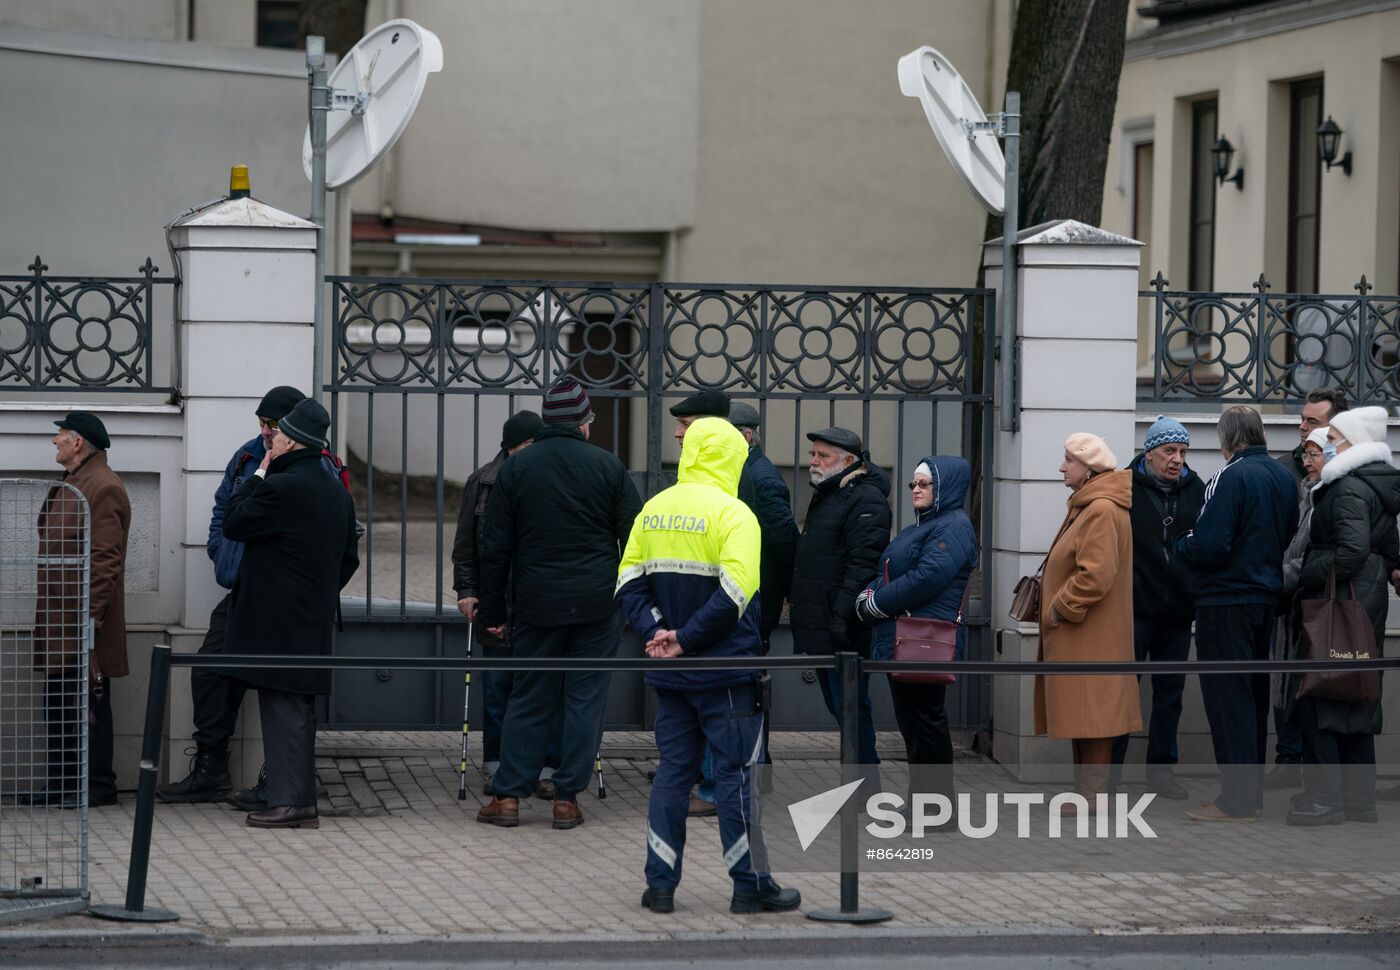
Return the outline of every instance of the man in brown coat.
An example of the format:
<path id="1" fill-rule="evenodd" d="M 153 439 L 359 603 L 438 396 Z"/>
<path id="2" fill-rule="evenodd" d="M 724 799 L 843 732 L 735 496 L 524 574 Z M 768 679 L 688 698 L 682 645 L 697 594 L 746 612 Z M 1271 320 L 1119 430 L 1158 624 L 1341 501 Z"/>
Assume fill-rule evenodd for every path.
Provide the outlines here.
<path id="1" fill-rule="evenodd" d="M 124 573 L 131 513 L 130 503 L 121 479 L 109 468 L 106 451 L 111 442 L 101 419 L 88 412 L 71 412 L 55 424 L 60 428 L 52 439 L 66 486 L 51 488 L 38 520 L 40 562 L 56 560 L 39 566 L 35 632 L 35 669 L 46 676 L 45 709 L 48 732 L 48 791 L 31 795 L 31 802 L 76 807 L 79 803 L 80 718 L 86 717 L 91 725 L 89 741 L 89 805 L 116 805 L 117 789 L 113 761 L 113 734 L 110 681 L 128 674 L 124 608 Z M 88 589 L 81 588 L 82 569 L 60 560 L 83 554 L 83 525 L 90 524 L 90 564 Z M 78 681 L 87 632 L 80 613 L 84 600 L 94 633 L 86 686 Z M 88 502 L 85 518 L 78 495 Z"/>

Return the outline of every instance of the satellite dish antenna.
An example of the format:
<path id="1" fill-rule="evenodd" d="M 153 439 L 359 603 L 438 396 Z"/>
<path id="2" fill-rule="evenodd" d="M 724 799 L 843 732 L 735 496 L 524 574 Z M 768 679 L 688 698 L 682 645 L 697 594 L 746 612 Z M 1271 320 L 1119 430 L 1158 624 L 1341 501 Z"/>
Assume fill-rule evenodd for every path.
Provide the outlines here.
<path id="1" fill-rule="evenodd" d="M 339 63 L 327 82 L 332 90 L 331 110 L 326 120 L 326 188 L 334 190 L 349 186 L 366 173 L 395 143 L 403 133 L 421 97 L 429 75 L 443 68 L 443 49 L 437 35 L 410 20 L 398 19 L 381 24 L 358 42 Z M 313 135 L 310 123 L 303 142 L 303 166 L 308 179 L 313 179 Z"/>
<path id="2" fill-rule="evenodd" d="M 995 131 L 966 82 L 949 60 L 933 48 L 924 46 L 903 56 L 897 64 L 901 93 L 920 100 L 929 124 L 944 152 L 965 185 L 991 213 L 999 215 L 1003 214 L 1005 190 L 1005 159 L 995 137 L 976 137 L 982 133 Z"/>
<path id="3" fill-rule="evenodd" d="M 319 402 L 323 399 L 323 371 L 325 352 L 325 199 L 327 190 L 347 187 L 367 172 L 395 143 L 406 128 L 425 88 L 427 75 L 443 69 L 443 50 L 438 36 L 409 19 L 396 19 L 380 25 L 359 41 L 340 62 L 328 80 L 325 68 L 325 38 L 314 35 L 306 37 L 306 62 L 310 81 L 309 122 L 303 145 L 303 167 L 312 184 L 311 221 L 317 226 L 313 342 L 312 397 Z"/>
<path id="4" fill-rule="evenodd" d="M 989 121 L 972 92 L 952 63 L 935 49 L 924 45 L 899 58 L 898 77 L 902 94 L 919 99 L 938 142 L 966 187 L 989 212 L 1003 217 L 1001 292 L 997 303 L 1000 317 L 1001 365 L 1000 428 L 1012 433 L 1019 429 L 1018 373 L 1020 348 L 1016 336 L 1017 304 L 1017 237 L 1019 230 L 1019 146 L 1020 92 L 1007 91 L 1004 112 Z M 1006 140 L 1005 155 L 997 142 L 997 137 Z"/>

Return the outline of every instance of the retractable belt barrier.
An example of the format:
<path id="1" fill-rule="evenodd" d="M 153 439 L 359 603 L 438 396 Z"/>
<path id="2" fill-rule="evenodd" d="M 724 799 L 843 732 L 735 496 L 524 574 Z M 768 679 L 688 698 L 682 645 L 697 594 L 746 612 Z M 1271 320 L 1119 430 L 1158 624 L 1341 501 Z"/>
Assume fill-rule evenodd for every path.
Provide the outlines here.
<path id="1" fill-rule="evenodd" d="M 572 658 L 461 658 L 288 656 L 173 653 L 169 645 L 159 644 L 153 648 L 142 751 L 125 905 L 92 905 L 92 914 L 112 920 L 151 922 L 177 920 L 178 913 L 144 908 L 162 731 L 171 665 L 231 670 L 256 668 L 546 671 L 550 672 L 740 669 L 836 669 L 843 685 L 841 709 L 838 714 L 843 781 L 853 781 L 857 759 L 858 679 L 861 673 L 944 672 L 965 675 L 994 675 L 1228 674 L 1400 669 L 1400 657 L 1328 661 L 1294 660 L 1094 662 L 1004 661 L 901 662 L 864 660 L 854 653 L 784 657 Z M 858 808 L 851 799 L 840 810 L 841 861 L 840 908 L 807 913 L 812 919 L 857 923 L 877 922 L 891 918 L 890 912 L 859 907 Z"/>

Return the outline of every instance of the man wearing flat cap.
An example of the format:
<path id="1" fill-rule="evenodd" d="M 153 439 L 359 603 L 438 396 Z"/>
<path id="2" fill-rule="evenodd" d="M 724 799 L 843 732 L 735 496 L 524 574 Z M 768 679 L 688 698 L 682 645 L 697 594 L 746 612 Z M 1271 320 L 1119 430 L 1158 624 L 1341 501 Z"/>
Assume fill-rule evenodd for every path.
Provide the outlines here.
<path id="1" fill-rule="evenodd" d="M 731 406 L 728 395 L 720 391 L 707 389 L 690 396 L 670 407 L 670 413 L 677 421 L 674 434 L 678 447 L 682 444 L 686 430 L 692 422 L 701 417 L 709 416 L 723 418 L 728 418 Z"/>
<path id="2" fill-rule="evenodd" d="M 453 582 L 459 612 L 473 622 L 479 613 L 481 581 L 480 542 L 485 526 L 488 503 L 500 469 L 507 459 L 533 444 L 535 437 L 545 429 L 541 417 L 533 411 L 523 410 L 512 415 L 503 425 L 500 452 L 469 476 L 463 490 L 452 552 Z M 484 794 L 492 794 L 491 780 L 500 765 L 501 732 L 513 680 L 513 671 L 481 671 L 484 712 L 482 722 Z M 500 637 L 481 626 L 473 631 L 485 657 L 502 658 L 512 656 L 508 634 Z M 542 797 L 550 797 L 553 791 L 552 774 L 559 764 L 558 733 L 556 729 L 536 791 Z"/>
<path id="3" fill-rule="evenodd" d="M 45 707 L 48 736 L 48 791 L 31 793 L 30 803 L 79 807 L 81 722 L 85 719 L 91 725 L 88 750 L 88 798 L 90 807 L 117 804 L 110 681 L 128 675 L 124 606 L 124 576 L 131 508 L 125 487 L 106 459 L 111 440 L 101 420 L 91 412 L 75 411 L 55 423 L 59 429 L 52 439 L 67 488 L 58 485 L 50 490 L 38 518 L 39 557 L 60 563 L 38 567 L 33 667 L 46 676 Z M 84 525 L 90 536 L 87 616 L 94 630 L 86 685 L 79 678 L 82 654 L 87 648 L 87 624 L 72 614 L 82 602 L 81 568 L 62 564 L 64 558 L 82 556 Z M 84 512 L 75 489 L 87 503 L 87 516 Z"/>
<path id="4" fill-rule="evenodd" d="M 226 638 L 229 653 L 272 655 L 330 655 L 339 594 L 359 566 L 354 504 L 348 491 L 320 466 L 330 416 L 317 401 L 301 400 L 286 414 L 256 470 L 229 498 L 223 521 L 224 537 L 245 544 L 229 599 Z M 262 828 L 318 827 L 314 760 L 316 695 L 330 691 L 330 670 L 295 668 L 247 668 L 230 675 L 258 691 L 266 761 L 267 808 L 247 814 L 247 825 Z"/>
<path id="5" fill-rule="evenodd" d="M 795 554 L 790 604 L 790 621 L 796 653 L 818 654 L 851 651 L 868 656 L 871 628 L 855 621 L 856 599 L 875 576 L 878 560 L 890 538 L 892 517 L 888 501 L 890 482 L 884 472 L 867 459 L 860 436 L 849 429 L 834 427 L 808 433 L 811 481 L 813 494 Z M 861 764 L 878 765 L 867 674 L 860 675 L 858 750 Z M 840 684 L 828 670 L 817 670 L 825 704 L 834 717 L 840 711 Z"/>

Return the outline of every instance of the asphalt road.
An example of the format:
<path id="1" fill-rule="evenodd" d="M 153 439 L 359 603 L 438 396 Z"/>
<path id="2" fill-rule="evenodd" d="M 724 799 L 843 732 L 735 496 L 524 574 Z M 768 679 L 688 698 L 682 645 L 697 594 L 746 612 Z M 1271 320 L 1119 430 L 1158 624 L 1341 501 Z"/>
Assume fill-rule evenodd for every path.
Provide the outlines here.
<path id="1" fill-rule="evenodd" d="M 434 942 L 393 944 L 322 945 L 304 942 L 290 947 L 271 938 L 252 945 L 171 945 L 154 947 L 64 946 L 0 950 L 0 964 L 7 970 L 62 967 L 139 968 L 197 967 L 203 970 L 234 968 L 302 968 L 321 970 L 434 970 L 469 967 L 473 970 L 529 970 L 565 967 L 643 967 L 670 970 L 821 967 L 825 970 L 878 970 L 935 965 L 941 970 L 1049 968 L 1053 970 L 1165 970 L 1187 966 L 1281 970 L 1369 970 L 1400 965 L 1400 934 L 1092 936 L 1082 934 L 971 936 L 947 935 L 904 936 L 868 933 L 852 937 L 812 939 L 809 934 L 745 941 L 668 941 L 639 943 Z"/>

